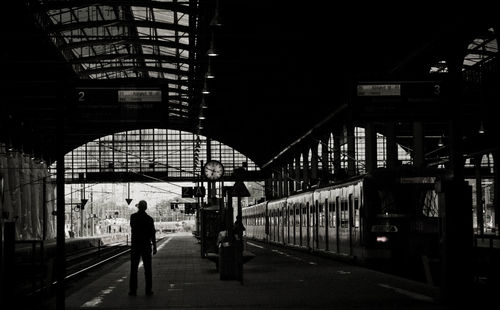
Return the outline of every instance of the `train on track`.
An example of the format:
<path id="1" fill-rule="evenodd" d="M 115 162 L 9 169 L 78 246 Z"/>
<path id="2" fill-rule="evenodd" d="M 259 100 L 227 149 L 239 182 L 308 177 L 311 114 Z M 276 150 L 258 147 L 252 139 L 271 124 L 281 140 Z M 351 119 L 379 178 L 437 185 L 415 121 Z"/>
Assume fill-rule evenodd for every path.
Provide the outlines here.
<path id="1" fill-rule="evenodd" d="M 439 199 L 434 186 L 440 175 L 435 171 L 419 171 L 409 168 L 388 169 L 380 168 L 371 173 L 351 178 L 338 183 L 321 188 L 294 194 L 284 198 L 262 202 L 242 209 L 242 214 L 246 232 L 246 237 L 259 240 L 352 259 L 364 264 L 375 266 L 385 262 L 389 265 L 396 263 L 407 267 L 411 264 L 421 265 L 423 256 L 430 259 L 438 256 L 440 232 L 439 209 Z"/>

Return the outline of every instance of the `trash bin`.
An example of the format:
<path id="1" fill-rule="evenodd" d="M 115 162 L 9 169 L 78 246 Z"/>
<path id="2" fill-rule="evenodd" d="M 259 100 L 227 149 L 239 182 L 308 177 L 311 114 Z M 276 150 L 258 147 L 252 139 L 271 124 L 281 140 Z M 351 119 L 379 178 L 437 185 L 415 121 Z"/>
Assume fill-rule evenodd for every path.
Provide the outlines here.
<path id="1" fill-rule="evenodd" d="M 237 279 L 238 270 L 237 266 L 236 253 L 237 248 L 234 243 L 227 236 L 222 237 L 218 245 L 219 247 L 219 272 L 221 280 L 230 280 Z"/>

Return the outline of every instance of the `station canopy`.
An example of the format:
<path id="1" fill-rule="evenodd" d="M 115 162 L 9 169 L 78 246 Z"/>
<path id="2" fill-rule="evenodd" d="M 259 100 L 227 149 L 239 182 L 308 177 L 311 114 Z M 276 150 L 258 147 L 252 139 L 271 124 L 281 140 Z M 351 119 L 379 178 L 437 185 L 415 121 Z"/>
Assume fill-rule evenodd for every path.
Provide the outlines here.
<path id="1" fill-rule="evenodd" d="M 74 90 L 75 94 L 70 93 L 68 99 L 78 101 L 88 100 L 83 104 L 70 104 L 67 108 L 67 143 L 69 147 L 74 147 L 92 139 L 119 131 L 137 128 L 152 128 L 160 126 L 167 128 L 174 128 L 196 132 L 203 126 L 200 121 L 202 90 L 206 64 L 207 35 L 208 23 L 203 22 L 205 12 L 213 13 L 214 1 L 166 0 L 119 0 L 99 1 L 77 0 L 60 1 L 40 0 L 28 0 L 27 4 L 36 24 L 55 47 L 73 73 L 66 78 L 67 85 L 62 92 L 70 92 Z M 112 112 L 106 113 L 106 106 L 110 106 L 110 102 L 91 102 L 92 98 L 83 93 L 81 89 L 89 90 L 106 89 L 153 90 L 160 94 L 157 105 L 152 104 L 121 107 Z M 78 122 L 96 130 L 81 130 L 82 126 L 70 127 Z M 101 93 L 94 97 L 107 97 Z M 136 113 L 129 112 L 136 109 Z"/>

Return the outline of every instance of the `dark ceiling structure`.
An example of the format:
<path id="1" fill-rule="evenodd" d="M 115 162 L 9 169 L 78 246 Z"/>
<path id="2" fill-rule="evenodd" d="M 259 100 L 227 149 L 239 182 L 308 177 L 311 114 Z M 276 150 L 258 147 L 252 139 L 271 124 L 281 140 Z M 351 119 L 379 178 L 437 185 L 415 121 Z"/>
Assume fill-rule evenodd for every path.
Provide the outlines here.
<path id="1" fill-rule="evenodd" d="M 486 48 L 495 36 L 487 30 L 498 25 L 496 16 L 482 6 L 455 11 L 446 6 L 419 4 L 397 7 L 387 4 L 352 3 L 336 8 L 326 1 L 266 1 L 198 0 L 133 1 L 119 0 L 101 1 L 79 0 L 58 1 L 28 0 L 7 2 L 2 26 L 1 140 L 51 161 L 56 158 L 57 133 L 64 127 L 66 153 L 96 138 L 116 132 L 141 128 L 170 128 L 199 133 L 225 143 L 263 165 L 348 101 L 358 81 L 440 80 L 446 69 L 442 61 L 456 54 L 462 61 L 468 49 L 483 61 L 499 53 Z M 116 90 L 138 90 L 148 90 L 153 102 L 143 105 L 135 99 L 117 99 Z M 483 34 L 484 40 L 473 46 L 467 45 Z M 472 67 L 480 62 L 476 59 L 463 64 Z M 213 48 L 220 54 L 216 57 L 207 55 Z M 480 112 L 489 115 L 488 107 Z M 494 92 L 490 98 L 499 98 Z"/>

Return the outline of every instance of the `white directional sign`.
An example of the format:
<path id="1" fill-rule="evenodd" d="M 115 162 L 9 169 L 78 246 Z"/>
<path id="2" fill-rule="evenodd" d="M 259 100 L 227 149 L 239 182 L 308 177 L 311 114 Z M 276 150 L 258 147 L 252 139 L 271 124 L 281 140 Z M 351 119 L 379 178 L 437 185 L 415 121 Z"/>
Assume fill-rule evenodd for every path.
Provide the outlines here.
<path id="1" fill-rule="evenodd" d="M 162 94 L 161 90 L 118 90 L 118 102 L 161 102 L 162 98 Z"/>
<path id="2" fill-rule="evenodd" d="M 357 87 L 357 95 L 360 96 L 401 96 L 401 84 L 359 84 Z"/>

